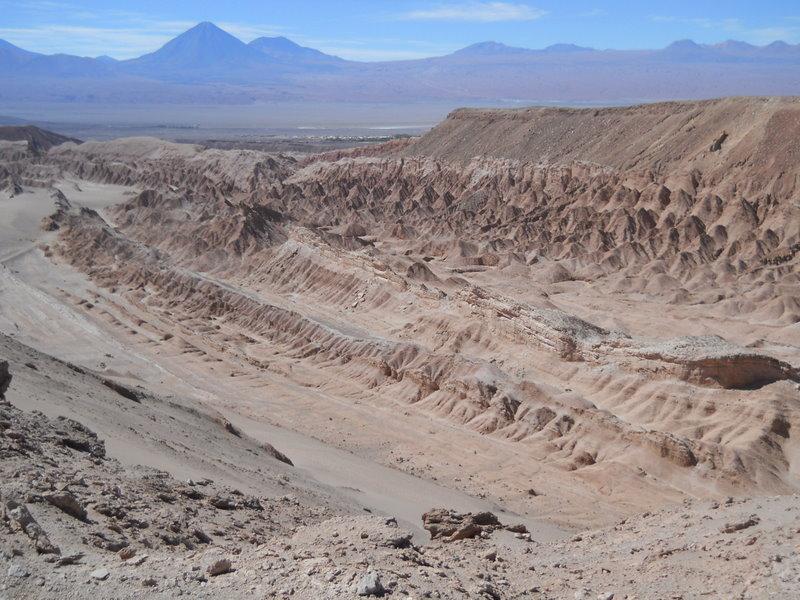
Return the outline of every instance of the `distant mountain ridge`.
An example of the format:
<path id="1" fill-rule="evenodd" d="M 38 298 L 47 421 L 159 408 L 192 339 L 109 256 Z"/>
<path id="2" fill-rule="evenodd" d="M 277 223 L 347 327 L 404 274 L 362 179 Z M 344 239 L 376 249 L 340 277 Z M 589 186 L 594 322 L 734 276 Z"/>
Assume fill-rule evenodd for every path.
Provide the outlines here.
<path id="1" fill-rule="evenodd" d="M 28 51 L 0 39 L 0 74 L 8 83 L 0 91 L 0 102 L 39 100 L 62 102 L 176 102 L 235 103 L 277 100 L 350 101 L 386 102 L 412 100 L 602 102 L 615 102 L 710 97 L 724 95 L 800 95 L 800 46 L 778 41 L 761 47 L 732 39 L 718 44 L 701 44 L 681 39 L 659 50 L 601 50 L 564 43 L 537 49 L 510 46 L 494 41 L 478 42 L 447 55 L 422 59 L 366 63 L 347 60 L 295 43 L 284 37 L 263 37 L 244 42 L 210 22 L 202 22 L 179 35 L 155 51 L 130 60 L 116 60 L 108 56 L 89 58 L 62 54 L 46 55 Z"/>
<path id="2" fill-rule="evenodd" d="M 248 45 L 267 56 L 277 59 L 296 59 L 317 61 L 324 62 L 346 62 L 344 59 L 324 53 L 318 50 L 300 45 L 284 37 L 280 36 L 278 37 L 260 37 L 251 41 Z"/>
<path id="3" fill-rule="evenodd" d="M 0 140 L 15 141 L 27 141 L 30 149 L 36 153 L 44 153 L 52 147 L 68 142 L 81 143 L 78 139 L 72 138 L 31 125 L 23 125 L 21 126 L 0 126 Z"/>

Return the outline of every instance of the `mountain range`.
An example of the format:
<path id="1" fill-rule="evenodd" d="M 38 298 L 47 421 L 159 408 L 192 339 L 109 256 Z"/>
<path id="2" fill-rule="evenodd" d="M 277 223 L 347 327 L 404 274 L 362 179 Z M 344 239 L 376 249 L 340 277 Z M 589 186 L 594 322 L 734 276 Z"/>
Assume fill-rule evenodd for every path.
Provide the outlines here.
<path id="1" fill-rule="evenodd" d="M 206 21 L 186 31 L 154 52 L 129 60 L 116 60 L 108 56 L 89 58 L 63 54 L 47 55 L 31 52 L 0 39 L 0 103 L 27 101 L 118 103 L 246 103 L 275 100 L 362 101 L 366 102 L 447 100 L 491 102 L 495 101 L 616 102 L 739 95 L 800 95 L 800 46 L 777 42 L 761 47 L 733 40 L 709 46 L 682 39 L 658 50 L 601 50 L 569 44 L 556 44 L 540 50 L 514 47 L 491 41 L 474 44 L 448 55 L 423 59 L 366 63 L 347 60 L 299 45 L 284 37 L 262 37 L 246 43 Z"/>

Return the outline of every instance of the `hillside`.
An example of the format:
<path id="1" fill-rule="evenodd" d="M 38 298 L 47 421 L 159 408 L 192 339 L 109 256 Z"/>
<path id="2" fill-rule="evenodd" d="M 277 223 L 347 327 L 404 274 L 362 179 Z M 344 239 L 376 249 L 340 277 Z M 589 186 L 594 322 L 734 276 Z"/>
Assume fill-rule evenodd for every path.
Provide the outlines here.
<path id="1" fill-rule="evenodd" d="M 451 160 L 488 156 L 541 164 L 564 164 L 580 162 L 634 171 L 649 170 L 661 176 L 679 176 L 696 170 L 702 172 L 704 187 L 740 182 L 753 194 L 756 189 L 791 198 L 800 188 L 800 174 L 795 170 L 800 156 L 800 98 L 732 98 L 708 101 L 642 105 L 623 108 L 586 109 L 538 108 L 511 110 L 464 109 L 453 112 L 448 118 L 405 151 L 409 155 L 422 155 Z"/>
<path id="2" fill-rule="evenodd" d="M 57 145 L 67 142 L 71 142 L 80 143 L 80 140 L 68 137 L 30 125 L 22 126 L 0 126 L 0 140 L 15 141 L 27 141 L 30 149 L 37 153 L 42 153 Z"/>

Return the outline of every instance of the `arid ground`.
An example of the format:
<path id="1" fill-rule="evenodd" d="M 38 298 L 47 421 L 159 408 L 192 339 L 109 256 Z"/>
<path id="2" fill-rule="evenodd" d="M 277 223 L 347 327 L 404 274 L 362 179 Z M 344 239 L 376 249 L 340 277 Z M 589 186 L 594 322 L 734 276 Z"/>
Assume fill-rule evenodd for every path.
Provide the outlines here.
<path id="1" fill-rule="evenodd" d="M 211 148 L 144 138 L 78 143 L 43 134 L 0 143 L 0 359 L 11 375 L 0 412 L 1 598 L 358 598 L 788 598 L 800 593 L 800 442 L 800 101 L 789 98 L 734 98 L 601 109 L 458 110 L 423 137 L 318 154 Z"/>

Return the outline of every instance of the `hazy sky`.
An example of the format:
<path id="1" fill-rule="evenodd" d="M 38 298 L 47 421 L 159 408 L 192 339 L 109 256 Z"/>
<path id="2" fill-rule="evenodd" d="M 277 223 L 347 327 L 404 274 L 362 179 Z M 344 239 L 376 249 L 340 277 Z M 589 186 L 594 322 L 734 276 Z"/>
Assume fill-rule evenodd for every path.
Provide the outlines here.
<path id="1" fill-rule="evenodd" d="M 780 39 L 792 43 L 800 43 L 800 0 L 649 0 L 571 1 L 565 0 L 507 1 L 335 0 L 238 0 L 234 1 L 182 0 L 91 1 L 25 0 L 0 0 L 0 37 L 29 50 L 50 53 L 62 52 L 90 56 L 107 53 L 117 58 L 130 58 L 156 49 L 166 41 L 200 21 L 213 21 L 245 42 L 262 35 L 283 35 L 296 41 L 353 60 L 377 60 L 421 57 L 444 54 L 478 41 L 490 40 L 537 49 L 560 41 L 601 48 L 656 48 L 686 37 L 706 44 L 735 38 L 760 45 Z"/>

